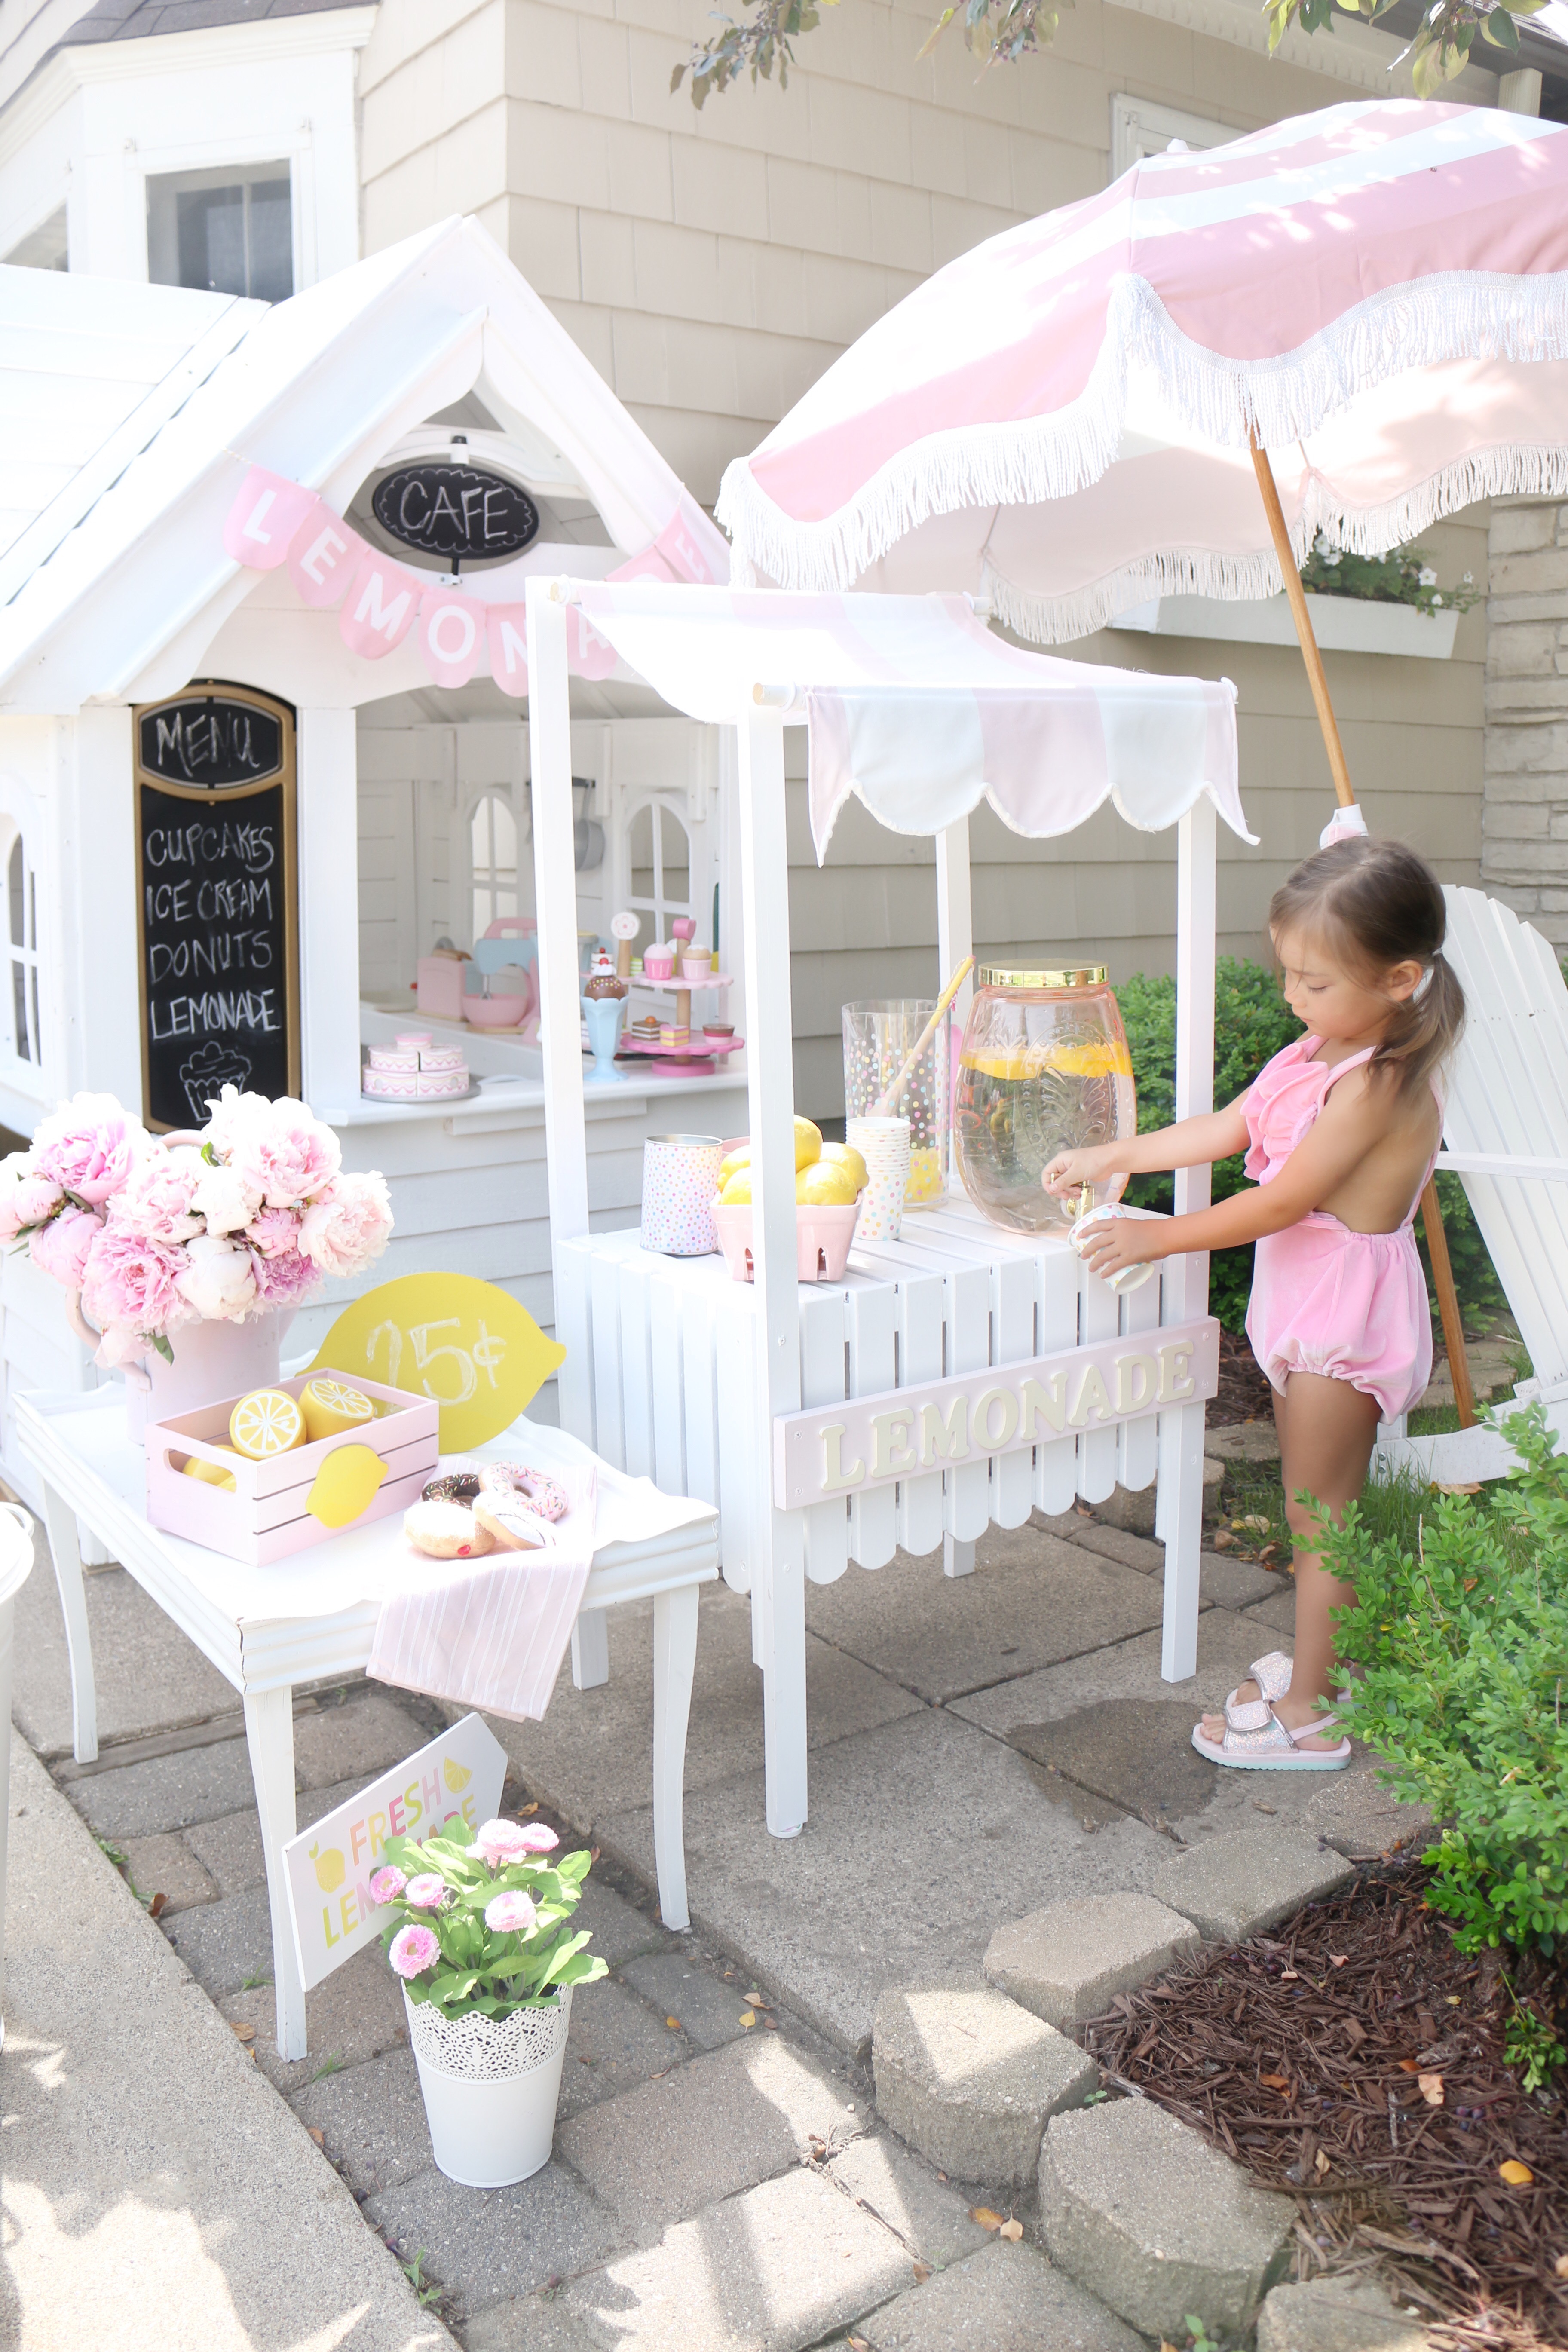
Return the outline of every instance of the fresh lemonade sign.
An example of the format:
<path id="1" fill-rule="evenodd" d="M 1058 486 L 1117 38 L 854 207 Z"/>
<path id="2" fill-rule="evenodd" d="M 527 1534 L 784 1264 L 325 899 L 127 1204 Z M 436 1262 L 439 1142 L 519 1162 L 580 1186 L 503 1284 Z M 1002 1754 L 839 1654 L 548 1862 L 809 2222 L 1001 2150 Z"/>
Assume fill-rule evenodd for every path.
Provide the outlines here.
<path id="1" fill-rule="evenodd" d="M 357 1796 L 283 1845 L 286 1881 L 303 1986 L 309 1990 L 378 1935 L 383 1922 L 367 1883 L 380 1864 L 384 1839 L 404 1834 L 421 1839 L 462 1826 L 471 1832 L 498 1814 L 507 1760 L 505 1751 L 477 1714 L 469 1714 L 440 1737 L 384 1773 Z"/>

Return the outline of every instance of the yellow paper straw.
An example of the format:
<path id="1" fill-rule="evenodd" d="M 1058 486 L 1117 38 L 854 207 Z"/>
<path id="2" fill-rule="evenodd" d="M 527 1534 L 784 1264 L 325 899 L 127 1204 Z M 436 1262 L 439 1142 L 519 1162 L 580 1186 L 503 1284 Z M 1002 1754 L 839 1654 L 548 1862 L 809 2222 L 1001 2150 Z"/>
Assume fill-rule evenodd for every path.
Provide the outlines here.
<path id="1" fill-rule="evenodd" d="M 872 1117 L 889 1117 L 920 1058 L 973 964 L 975 959 L 971 955 L 963 960 L 945 986 L 934 1010 L 920 1037 L 893 1080 L 871 1108 Z"/>

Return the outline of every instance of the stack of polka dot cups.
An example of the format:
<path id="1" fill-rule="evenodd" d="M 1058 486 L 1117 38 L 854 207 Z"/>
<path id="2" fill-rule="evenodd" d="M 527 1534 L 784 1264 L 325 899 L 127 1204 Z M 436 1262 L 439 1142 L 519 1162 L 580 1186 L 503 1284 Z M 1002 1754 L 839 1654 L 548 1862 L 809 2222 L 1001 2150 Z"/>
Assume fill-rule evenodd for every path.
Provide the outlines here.
<path id="1" fill-rule="evenodd" d="M 861 1197 L 859 1216 L 856 1231 L 857 1244 L 899 1237 L 910 1174 L 910 1122 L 906 1117 L 850 1117 L 846 1125 L 846 1142 L 863 1156 L 869 1179 Z"/>

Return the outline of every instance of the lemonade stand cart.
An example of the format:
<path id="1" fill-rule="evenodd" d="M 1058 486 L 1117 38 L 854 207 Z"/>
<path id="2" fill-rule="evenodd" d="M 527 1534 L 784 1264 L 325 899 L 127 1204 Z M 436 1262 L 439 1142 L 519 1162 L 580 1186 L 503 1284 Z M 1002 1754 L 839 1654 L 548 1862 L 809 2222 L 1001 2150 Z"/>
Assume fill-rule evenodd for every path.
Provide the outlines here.
<path id="1" fill-rule="evenodd" d="M 971 950 L 967 815 L 983 795 L 1020 835 L 1059 835 L 1110 800 L 1140 830 L 1178 826 L 1176 1116 L 1212 1108 L 1216 816 L 1249 841 L 1237 792 L 1234 689 L 1227 684 L 1150 677 L 1025 653 L 992 635 L 964 597 L 830 595 L 531 578 L 527 587 L 542 1054 L 551 1111 L 547 1144 L 563 1425 L 615 1465 L 718 1507 L 725 1580 L 752 1596 L 754 1659 L 763 1673 L 767 1826 L 791 1837 L 807 1818 L 805 1586 L 942 1546 L 948 1572 L 963 1572 L 982 1530 L 1158 1481 L 1156 1525 L 1166 1549 L 1162 1673 L 1177 1681 L 1195 1671 L 1205 1401 L 1217 1386 L 1217 1327 L 1206 1315 L 1206 1256 L 1170 1257 L 1155 1280 L 1121 1299 L 1081 1267 L 1062 1234 L 1006 1232 L 963 1202 L 909 1215 L 899 1240 L 854 1248 L 842 1280 L 803 1285 L 797 1272 L 784 727 L 808 729 L 810 814 L 819 857 L 851 792 L 888 827 L 936 837 L 941 964 L 949 971 Z M 642 1249 L 637 1231 L 591 1231 L 573 905 L 567 624 L 574 610 L 675 709 L 737 731 L 755 1284 L 733 1281 L 721 1256 L 669 1257 Z M 1178 1212 L 1207 1203 L 1206 1169 L 1177 1176 Z"/>

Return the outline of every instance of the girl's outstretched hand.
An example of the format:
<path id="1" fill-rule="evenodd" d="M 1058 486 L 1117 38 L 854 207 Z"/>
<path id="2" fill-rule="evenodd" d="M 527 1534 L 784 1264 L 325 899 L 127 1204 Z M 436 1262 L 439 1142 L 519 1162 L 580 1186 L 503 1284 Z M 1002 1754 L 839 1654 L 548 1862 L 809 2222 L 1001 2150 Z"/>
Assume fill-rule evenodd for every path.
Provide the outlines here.
<path id="1" fill-rule="evenodd" d="M 1103 1181 L 1115 1171 L 1105 1149 L 1097 1147 L 1058 1153 L 1042 1171 L 1042 1185 L 1052 1195 L 1065 1195 L 1079 1191 L 1084 1183 L 1095 1184 Z"/>
<path id="2" fill-rule="evenodd" d="M 1162 1254 L 1157 1246 L 1163 1222 L 1123 1217 L 1109 1218 L 1087 1227 L 1078 1246 L 1081 1261 L 1101 1278 L 1108 1279 L 1124 1268 L 1148 1262 Z"/>

